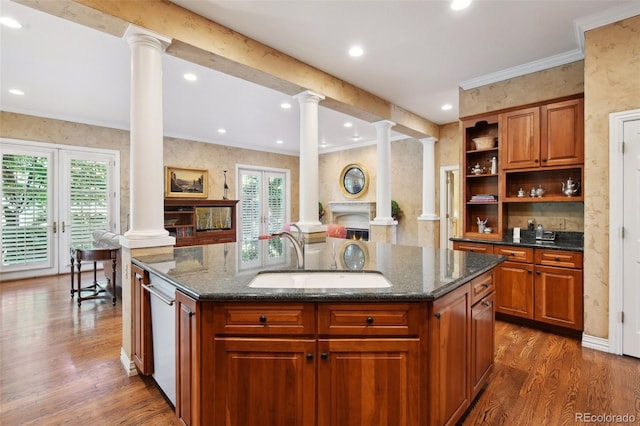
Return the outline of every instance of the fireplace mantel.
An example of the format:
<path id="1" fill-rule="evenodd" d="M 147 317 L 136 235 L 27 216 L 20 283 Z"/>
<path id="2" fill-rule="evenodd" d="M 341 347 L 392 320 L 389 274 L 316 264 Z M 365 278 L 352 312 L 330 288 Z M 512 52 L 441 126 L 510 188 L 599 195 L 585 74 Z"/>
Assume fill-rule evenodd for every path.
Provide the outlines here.
<path id="1" fill-rule="evenodd" d="M 330 223 L 341 225 L 349 228 L 369 230 L 371 221 L 375 220 L 376 210 L 376 202 L 358 201 L 331 201 L 328 203 L 330 212 Z"/>

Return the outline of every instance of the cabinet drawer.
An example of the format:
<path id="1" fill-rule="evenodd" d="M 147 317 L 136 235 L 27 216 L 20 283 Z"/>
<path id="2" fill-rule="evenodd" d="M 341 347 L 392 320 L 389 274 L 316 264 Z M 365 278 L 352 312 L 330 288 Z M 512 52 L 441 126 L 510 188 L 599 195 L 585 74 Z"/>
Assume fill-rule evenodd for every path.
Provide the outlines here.
<path id="1" fill-rule="evenodd" d="M 531 248 L 519 247 L 513 246 L 495 245 L 494 248 L 494 254 L 507 256 L 509 261 L 533 263 L 534 256 L 533 255 L 533 249 Z"/>
<path id="2" fill-rule="evenodd" d="M 535 263 L 539 265 L 553 266 L 582 269 L 583 265 L 583 260 L 582 253 L 565 251 L 551 250 L 543 250 L 537 249 L 535 252 Z"/>
<path id="3" fill-rule="evenodd" d="M 494 277 L 494 271 L 492 270 L 476 278 L 471 281 L 471 304 L 473 305 L 482 299 L 482 298 L 491 293 L 495 290 Z"/>
<path id="4" fill-rule="evenodd" d="M 216 305 L 214 309 L 214 334 L 237 335 L 291 335 L 314 334 L 315 330 L 315 309 L 313 303 L 270 304 L 226 304 Z"/>
<path id="5" fill-rule="evenodd" d="M 459 242 L 455 241 L 453 245 L 454 250 L 468 251 L 478 253 L 491 254 L 493 253 L 493 249 L 491 245 L 487 244 L 474 243 L 464 242 Z"/>
<path id="6" fill-rule="evenodd" d="M 396 336 L 417 335 L 419 320 L 419 304 L 375 303 L 373 304 L 320 304 L 318 308 L 318 330 L 320 335 L 381 335 Z"/>

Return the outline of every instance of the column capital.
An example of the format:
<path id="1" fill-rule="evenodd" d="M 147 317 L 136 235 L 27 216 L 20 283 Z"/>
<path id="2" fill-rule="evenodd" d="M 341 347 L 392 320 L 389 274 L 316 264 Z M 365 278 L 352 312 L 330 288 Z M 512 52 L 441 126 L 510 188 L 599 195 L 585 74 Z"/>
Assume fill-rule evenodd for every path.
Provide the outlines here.
<path id="1" fill-rule="evenodd" d="M 141 27 L 130 24 L 122 37 L 131 45 L 138 43 L 146 43 L 153 47 L 159 48 L 163 53 L 170 44 L 171 44 L 172 40 L 171 38 L 161 35 Z"/>
<path id="2" fill-rule="evenodd" d="M 437 138 L 433 137 L 425 137 L 427 138 L 422 138 L 418 140 L 422 143 L 424 144 L 422 145 L 434 145 L 438 140 Z"/>
<path id="3" fill-rule="evenodd" d="M 377 128 L 383 129 L 387 128 L 390 128 L 396 125 L 396 123 L 392 121 L 388 120 L 382 120 L 380 121 L 371 123 Z"/>
<path id="4" fill-rule="evenodd" d="M 318 103 L 326 98 L 322 95 L 317 93 L 310 90 L 307 90 L 293 96 L 293 98 L 298 100 L 299 103 L 307 102 L 310 101 Z"/>

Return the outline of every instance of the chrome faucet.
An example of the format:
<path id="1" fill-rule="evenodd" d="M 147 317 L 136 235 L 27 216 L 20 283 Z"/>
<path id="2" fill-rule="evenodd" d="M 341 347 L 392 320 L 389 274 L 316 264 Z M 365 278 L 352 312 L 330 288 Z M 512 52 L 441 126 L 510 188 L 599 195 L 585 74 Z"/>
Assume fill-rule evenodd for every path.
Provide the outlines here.
<path id="1" fill-rule="evenodd" d="M 297 237 L 287 231 L 279 231 L 272 233 L 272 236 L 281 238 L 285 237 L 290 240 L 295 250 L 297 259 L 297 269 L 304 269 L 304 252 L 305 250 L 304 237 L 300 228 L 295 224 L 291 224 L 290 227 L 296 228 L 297 232 Z"/>

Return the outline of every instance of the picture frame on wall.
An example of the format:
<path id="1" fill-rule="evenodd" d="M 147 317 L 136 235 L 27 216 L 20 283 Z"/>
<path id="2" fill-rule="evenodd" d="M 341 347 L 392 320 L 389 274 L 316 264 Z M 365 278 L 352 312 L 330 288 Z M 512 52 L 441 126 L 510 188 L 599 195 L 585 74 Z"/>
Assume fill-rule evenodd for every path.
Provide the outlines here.
<path id="1" fill-rule="evenodd" d="M 165 176 L 165 197 L 170 198 L 207 198 L 208 194 L 208 170 L 179 168 L 167 166 Z"/>

